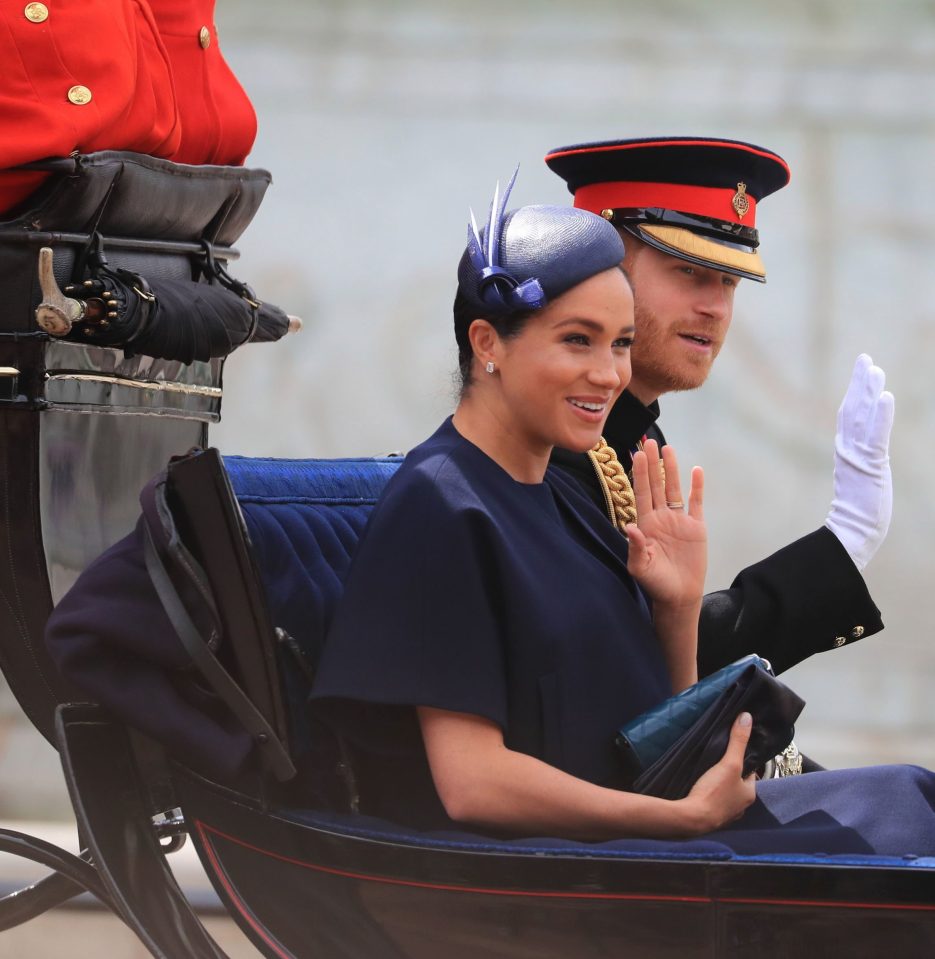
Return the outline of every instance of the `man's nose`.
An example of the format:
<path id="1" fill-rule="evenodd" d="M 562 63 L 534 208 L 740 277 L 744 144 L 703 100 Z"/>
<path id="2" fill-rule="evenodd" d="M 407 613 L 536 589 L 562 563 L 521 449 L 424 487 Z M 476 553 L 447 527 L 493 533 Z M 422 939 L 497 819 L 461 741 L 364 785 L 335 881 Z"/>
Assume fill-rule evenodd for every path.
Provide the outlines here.
<path id="1" fill-rule="evenodd" d="M 725 321 L 730 317 L 732 306 L 732 289 L 719 282 L 703 288 L 696 303 L 696 309 L 701 313 L 708 316 L 717 321 Z"/>

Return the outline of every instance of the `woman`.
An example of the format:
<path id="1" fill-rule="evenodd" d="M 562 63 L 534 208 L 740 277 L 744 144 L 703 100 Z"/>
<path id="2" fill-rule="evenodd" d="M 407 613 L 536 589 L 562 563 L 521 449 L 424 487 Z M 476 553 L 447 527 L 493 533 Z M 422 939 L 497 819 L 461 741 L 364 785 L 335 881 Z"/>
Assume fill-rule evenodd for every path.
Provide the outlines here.
<path id="1" fill-rule="evenodd" d="M 639 525 L 627 527 L 629 545 L 573 483 L 547 467 L 553 445 L 582 452 L 597 444 L 607 412 L 630 378 L 633 296 L 619 265 L 625 251 L 617 231 L 598 216 L 568 208 L 526 207 L 504 216 L 496 198 L 485 236 L 472 229 L 460 267 L 454 320 L 464 389 L 453 417 L 408 456 L 378 505 L 360 544 L 328 641 L 313 696 L 315 710 L 350 742 L 360 776 L 361 811 L 425 828 L 464 823 L 489 831 L 599 839 L 627 836 L 688 837 L 711 834 L 742 816 L 745 829 L 722 840 L 744 852 L 809 843 L 817 851 L 935 852 L 932 775 L 910 769 L 888 771 L 884 779 L 899 779 L 912 834 L 865 839 L 866 813 L 824 808 L 825 789 L 811 785 L 765 789 L 775 797 L 791 796 L 790 817 L 808 820 L 798 840 L 776 839 L 783 810 L 756 800 L 754 777 L 740 777 L 751 717 L 738 717 L 725 755 L 682 800 L 670 801 L 623 792 L 612 741 L 617 726 L 695 681 L 696 638 L 706 559 L 701 470 L 693 471 L 686 512 L 674 452 L 663 450 L 664 474 L 653 442 L 633 459 Z M 833 773 L 800 778 L 820 784 Z"/>

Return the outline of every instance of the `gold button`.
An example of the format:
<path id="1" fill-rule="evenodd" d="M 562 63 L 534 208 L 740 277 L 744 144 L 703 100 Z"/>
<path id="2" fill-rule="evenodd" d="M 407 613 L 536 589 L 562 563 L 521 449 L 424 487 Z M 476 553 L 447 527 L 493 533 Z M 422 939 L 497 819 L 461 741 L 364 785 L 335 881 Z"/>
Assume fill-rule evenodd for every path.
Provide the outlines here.
<path id="1" fill-rule="evenodd" d="M 608 221 L 612 221 L 614 218 L 614 210 L 609 208 L 601 210 L 601 216 Z"/>
<path id="2" fill-rule="evenodd" d="M 851 630 L 850 634 L 853 639 L 857 639 L 861 638 L 865 634 L 865 630 L 863 626 L 856 626 Z"/>
<path id="3" fill-rule="evenodd" d="M 207 49 L 210 45 L 211 41 L 211 35 L 207 26 L 202 26 L 199 32 L 199 36 L 198 37 L 200 45 L 203 49 Z"/>
<path id="4" fill-rule="evenodd" d="M 70 88 L 67 94 L 68 101 L 76 105 L 84 105 L 90 102 L 92 98 L 92 92 L 86 86 L 80 85 L 75 85 Z"/>
<path id="5" fill-rule="evenodd" d="M 49 11 L 45 4 L 38 2 L 32 2 L 27 4 L 24 10 L 25 17 L 33 23 L 41 23 L 48 19 Z"/>
<path id="6" fill-rule="evenodd" d="M 833 646 L 836 648 L 843 646 L 846 642 L 846 638 L 843 636 L 837 636 L 834 640 Z"/>

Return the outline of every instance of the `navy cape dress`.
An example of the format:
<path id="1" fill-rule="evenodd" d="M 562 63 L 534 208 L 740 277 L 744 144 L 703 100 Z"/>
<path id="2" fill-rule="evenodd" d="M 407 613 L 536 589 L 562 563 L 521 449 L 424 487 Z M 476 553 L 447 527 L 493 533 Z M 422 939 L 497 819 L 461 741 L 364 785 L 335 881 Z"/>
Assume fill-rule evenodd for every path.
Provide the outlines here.
<path id="1" fill-rule="evenodd" d="M 426 441 L 409 454 L 376 507 L 358 549 L 329 633 L 313 696 L 313 709 L 346 737 L 360 772 L 361 811 L 420 828 L 451 828 L 432 783 L 414 707 L 421 705 L 480 715 L 502 728 L 505 744 L 588 781 L 612 787 L 622 782 L 612 740 L 617 726 L 670 695 L 671 690 L 645 599 L 626 570 L 626 541 L 572 481 L 550 467 L 542 484 L 521 484 L 458 432 L 449 419 Z M 832 854 L 935 855 L 935 775 L 918 767 L 888 766 L 816 773 L 758 784 L 758 800 L 736 825 L 708 836 L 741 853 L 822 852 Z"/>
<path id="2" fill-rule="evenodd" d="M 449 418 L 432 437 L 409 454 L 375 508 L 357 550 L 328 635 L 313 694 L 315 709 L 350 741 L 360 771 L 362 811 L 419 827 L 450 826 L 432 785 L 414 707 L 422 705 L 485 716 L 501 727 L 507 747 L 539 758 L 580 778 L 612 786 L 622 781 L 611 731 L 671 693 L 667 671 L 652 629 L 646 601 L 626 570 L 626 542 L 571 480 L 551 468 L 542 484 L 521 484 L 456 431 Z"/>

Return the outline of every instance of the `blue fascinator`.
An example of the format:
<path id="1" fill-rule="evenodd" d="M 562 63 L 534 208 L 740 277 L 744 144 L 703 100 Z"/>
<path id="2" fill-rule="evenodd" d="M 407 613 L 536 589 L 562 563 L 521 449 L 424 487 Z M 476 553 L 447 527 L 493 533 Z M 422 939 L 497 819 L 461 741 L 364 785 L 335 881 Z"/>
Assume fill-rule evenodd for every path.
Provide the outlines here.
<path id="1" fill-rule="evenodd" d="M 624 256 L 624 245 L 616 229 L 600 216 L 574 207 L 528 206 L 505 213 L 505 208 L 518 172 L 518 166 L 501 197 L 498 183 L 491 205 L 486 229 L 479 231 L 473 214 L 468 229 L 468 243 L 458 267 L 458 292 L 477 317 L 505 316 L 542 308 L 550 301 L 583 281 L 620 263 Z"/>

